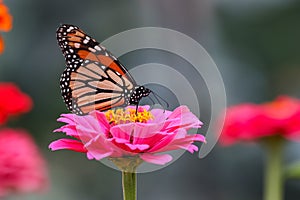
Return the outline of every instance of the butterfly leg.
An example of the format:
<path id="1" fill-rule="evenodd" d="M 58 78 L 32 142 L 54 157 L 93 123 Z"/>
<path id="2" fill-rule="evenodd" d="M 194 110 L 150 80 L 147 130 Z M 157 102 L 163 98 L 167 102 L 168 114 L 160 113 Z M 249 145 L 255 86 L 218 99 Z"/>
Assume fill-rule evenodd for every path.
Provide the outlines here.
<path id="1" fill-rule="evenodd" d="M 137 102 L 136 107 L 136 114 L 137 116 L 138 108 L 139 102 L 138 104 Z"/>

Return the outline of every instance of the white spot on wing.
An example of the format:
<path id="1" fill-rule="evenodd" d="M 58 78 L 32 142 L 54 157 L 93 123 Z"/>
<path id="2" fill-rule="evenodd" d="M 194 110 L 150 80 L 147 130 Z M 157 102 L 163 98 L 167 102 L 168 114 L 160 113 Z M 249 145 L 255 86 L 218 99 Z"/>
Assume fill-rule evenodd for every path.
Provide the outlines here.
<path id="1" fill-rule="evenodd" d="M 89 46 L 88 50 L 94 53 L 96 52 L 96 50 L 90 47 Z"/>
<path id="2" fill-rule="evenodd" d="M 80 43 L 74 43 L 74 47 L 76 48 L 80 48 Z"/>
<path id="3" fill-rule="evenodd" d="M 99 51 L 101 51 L 101 49 L 97 44 L 94 48 Z"/>
<path id="4" fill-rule="evenodd" d="M 86 44 L 90 41 L 88 39 L 84 39 L 83 42 L 85 44 Z"/>

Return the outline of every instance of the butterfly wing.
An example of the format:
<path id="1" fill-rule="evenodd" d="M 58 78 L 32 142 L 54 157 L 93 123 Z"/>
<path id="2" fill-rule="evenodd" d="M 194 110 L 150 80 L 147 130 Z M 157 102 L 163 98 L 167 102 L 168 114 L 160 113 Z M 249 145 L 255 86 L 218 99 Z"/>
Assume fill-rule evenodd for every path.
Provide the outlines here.
<path id="1" fill-rule="evenodd" d="M 107 110 L 114 107 L 127 105 L 131 94 L 136 86 L 136 84 L 134 80 L 123 65 L 108 51 L 95 40 L 86 34 L 76 26 L 63 24 L 57 29 L 57 39 L 65 58 L 67 66 L 61 77 L 60 83 L 62 95 L 69 110 L 77 114 L 86 114 L 95 109 L 102 111 Z"/>

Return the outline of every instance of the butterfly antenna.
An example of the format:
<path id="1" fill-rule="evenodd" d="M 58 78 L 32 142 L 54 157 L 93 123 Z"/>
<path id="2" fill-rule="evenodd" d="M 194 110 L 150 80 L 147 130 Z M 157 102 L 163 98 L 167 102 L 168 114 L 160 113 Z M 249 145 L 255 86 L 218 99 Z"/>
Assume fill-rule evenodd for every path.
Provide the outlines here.
<path id="1" fill-rule="evenodd" d="M 169 108 L 169 103 L 164 99 L 156 93 L 152 91 L 153 95 L 159 104 L 162 105 L 161 101 L 163 101 L 167 108 Z"/>
<path id="2" fill-rule="evenodd" d="M 152 96 L 148 96 L 148 97 L 150 100 L 152 104 L 150 107 L 150 111 L 152 109 L 155 104 L 155 101 L 150 97 Z"/>

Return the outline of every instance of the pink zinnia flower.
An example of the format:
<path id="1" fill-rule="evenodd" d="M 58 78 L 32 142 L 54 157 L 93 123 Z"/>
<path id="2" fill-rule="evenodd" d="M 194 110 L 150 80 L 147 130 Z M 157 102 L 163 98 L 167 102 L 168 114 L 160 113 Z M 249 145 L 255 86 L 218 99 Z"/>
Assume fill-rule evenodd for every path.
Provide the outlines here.
<path id="1" fill-rule="evenodd" d="M 33 192 L 37 192 L 45 190 L 47 186 L 48 181 L 44 159 L 42 157 L 36 145 L 30 135 L 26 132 L 22 130 L 17 130 L 5 128 L 0 130 L 0 198 L 7 195 L 12 192 L 17 193 Z"/>
<path id="2" fill-rule="evenodd" d="M 287 139 L 296 140 L 300 140 L 300 100 L 286 96 L 281 96 L 271 102 L 269 102 L 262 104 L 251 104 L 247 103 L 234 106 L 228 108 L 226 112 L 226 116 L 224 125 L 220 139 L 221 144 L 229 145 L 239 141 L 254 141 L 266 137 L 270 136 L 279 135 Z"/>
<path id="3" fill-rule="evenodd" d="M 62 114 L 58 121 L 68 124 L 54 131 L 57 132 L 65 132 L 67 136 L 73 137 L 75 139 L 60 139 L 51 143 L 49 146 L 52 150 L 66 149 L 86 153 L 88 158 L 99 160 L 104 158 L 137 157 L 146 162 L 162 165 L 171 161 L 173 157 L 165 152 L 180 149 L 185 149 L 191 153 L 198 151 L 198 147 L 192 143 L 196 141 L 205 142 L 204 136 L 199 134 L 188 134 L 187 131 L 193 128 L 201 128 L 202 122 L 185 106 L 180 106 L 172 112 L 159 109 L 150 110 L 146 105 L 138 108 L 137 115 L 134 107 L 128 107 L 124 110 L 120 109 L 116 110 L 110 110 L 106 112 L 93 111 L 89 115 L 81 116 L 73 114 Z"/>
<path id="4" fill-rule="evenodd" d="M 10 116 L 16 116 L 27 112 L 31 110 L 32 106 L 32 101 L 30 97 L 26 94 L 21 91 L 14 83 L 0 83 L 0 125 L 5 123 Z"/>

